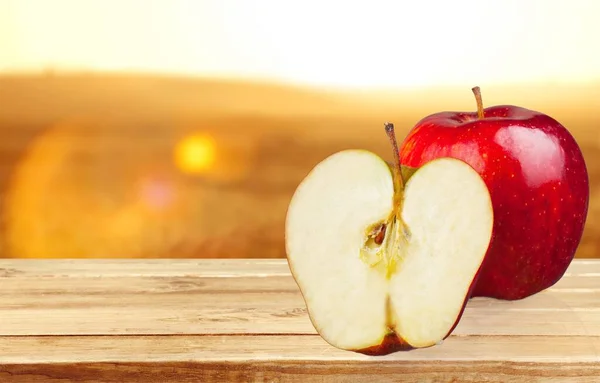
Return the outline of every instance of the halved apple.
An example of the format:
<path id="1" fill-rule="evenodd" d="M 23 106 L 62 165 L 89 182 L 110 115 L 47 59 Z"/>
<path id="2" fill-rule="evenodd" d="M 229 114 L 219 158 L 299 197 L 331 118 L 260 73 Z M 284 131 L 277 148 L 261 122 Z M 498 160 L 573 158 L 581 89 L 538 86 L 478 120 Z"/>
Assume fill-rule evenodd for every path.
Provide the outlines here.
<path id="1" fill-rule="evenodd" d="M 288 263 L 305 301 L 310 319 L 318 333 L 329 343 L 337 348 L 371 354 L 384 354 L 404 349 L 427 347 L 437 344 L 450 334 L 459 321 L 492 237 L 493 213 L 489 191 L 477 172 L 461 160 L 442 158 L 430 162 L 415 171 L 404 186 L 395 149 L 397 163 L 391 170 L 386 162 L 373 153 L 362 150 L 346 150 L 332 155 L 317 165 L 299 185 L 289 205 L 285 231 Z M 387 130 L 396 149 L 392 127 Z"/>

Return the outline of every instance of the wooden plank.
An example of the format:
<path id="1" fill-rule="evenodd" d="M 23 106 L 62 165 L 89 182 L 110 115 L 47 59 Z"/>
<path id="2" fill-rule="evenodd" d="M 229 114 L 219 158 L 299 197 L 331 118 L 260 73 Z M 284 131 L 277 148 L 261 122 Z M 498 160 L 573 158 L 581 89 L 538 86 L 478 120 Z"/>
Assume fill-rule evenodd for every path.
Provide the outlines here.
<path id="1" fill-rule="evenodd" d="M 98 363 L 80 363 L 17 365 L 0 366 L 0 377 L 3 383 L 63 383 L 68 382 L 111 383 L 134 382 L 146 383 L 239 382 L 341 383 L 354 382 L 376 382 L 380 383 L 419 382 L 453 383 L 458 382 L 494 382 L 517 383 L 525 382 L 540 383 L 544 382 L 563 383 L 597 383 L 600 369 L 596 363 L 576 363 L 560 364 L 543 362 L 539 363 L 492 361 L 472 362 L 454 361 L 430 363 L 415 362 L 383 363 L 376 361 L 368 361 L 351 363 L 335 360 L 318 364 L 308 364 L 303 361 L 278 361 L 258 362 L 242 360 L 226 363 L 192 361 L 181 362 Z"/>
<path id="2" fill-rule="evenodd" d="M 0 337 L 0 364 L 104 362 L 115 362 L 174 361 L 193 360 L 209 362 L 244 360 L 256 361 L 285 360 L 321 361 L 337 360 L 350 362 L 376 360 L 381 362 L 390 361 L 496 361 L 568 363 L 576 361 L 587 362 L 600 362 L 600 337 L 575 337 L 557 336 L 547 337 L 525 336 L 452 336 L 440 345 L 428 348 L 401 352 L 376 357 L 340 350 L 329 345 L 318 335 L 172 335 L 168 336 L 81 336 L 58 337 L 48 336 Z"/>
<path id="3" fill-rule="evenodd" d="M 533 382 L 554 379 L 561 381 L 593 382 L 600 373 L 600 337 L 452 337 L 440 346 L 379 357 L 373 357 L 334 349 L 317 336 L 225 336 L 77 337 L 22 337 L 0 338 L 0 378 L 2 382 L 57 382 L 61 381 L 112 382 L 259 381 L 320 382 L 324 380 L 341 382 L 350 379 L 361 381 L 395 382 L 406 381 L 502 381 L 509 382 L 524 381 Z"/>
<path id="4" fill-rule="evenodd" d="M 0 308 L 18 308 L 33 305 L 40 307 L 46 305 L 55 306 L 69 303 L 84 296 L 87 302 L 107 305 L 120 303 L 114 296 L 143 299 L 149 295 L 161 296 L 167 295 L 174 300 L 180 299 L 191 300 L 191 296 L 203 300 L 207 294 L 211 298 L 216 294 L 224 295 L 253 294 L 291 294 L 301 296 L 297 285 L 291 276 L 255 277 L 243 277 L 227 278 L 194 276 L 172 277 L 106 277 L 88 278 L 74 277 L 34 278 L 30 277 L 14 279 L 8 278 L 0 278 L 0 290 L 4 294 L 0 298 Z M 477 297 L 472 299 L 470 304 L 479 307 L 495 307 L 503 310 L 508 307 L 512 309 L 544 308 L 556 310 L 579 308 L 600 308 L 600 287 L 580 287 L 588 284 L 577 285 L 570 282 L 571 287 L 566 287 L 562 281 L 554 287 L 519 301 L 504 301 Z M 51 299 L 39 300 L 40 293 Z"/>
<path id="5" fill-rule="evenodd" d="M 589 276 L 591 275 L 596 277 L 600 275 L 600 264 L 599 260 L 595 259 L 575 259 L 571 264 L 565 276 Z"/>
<path id="6" fill-rule="evenodd" d="M 293 279 L 289 275 L 284 277 L 241 277 L 228 278 L 179 276 L 125 277 L 13 277 L 0 279 L 0 335 L 42 335 L 205 334 L 243 333 L 254 334 L 314 334 L 314 330 L 308 318 L 303 300 Z M 587 292 L 552 289 L 520 301 L 512 302 L 481 298 L 476 298 L 470 301 L 455 334 L 468 335 L 504 334 L 509 335 L 600 335 L 600 292 Z"/>
<path id="7" fill-rule="evenodd" d="M 126 301 L 112 307 L 75 308 L 0 310 L 0 335 L 84 335 L 171 334 L 225 334 L 229 333 L 244 334 L 315 334 L 304 307 L 300 304 L 294 305 L 276 300 L 268 305 L 253 301 L 258 296 L 248 296 L 248 304 L 237 304 L 230 300 L 212 303 L 208 307 L 188 308 L 199 302 L 177 305 L 167 300 L 155 301 L 157 308 L 148 301 L 142 305 L 132 305 Z M 528 312 L 476 309 L 468 307 L 454 333 L 458 335 L 483 335 L 487 334 L 502 335 L 589 335 L 600 336 L 600 312 L 587 310 L 556 312 L 532 310 Z"/>
<path id="8" fill-rule="evenodd" d="M 183 277 L 187 276 L 225 278 L 244 277 L 291 276 L 286 259 L 92 259 L 86 260 L 60 259 L 0 259 L 0 278 L 46 278 L 69 277 L 101 278 L 112 277 Z"/>
<path id="9" fill-rule="evenodd" d="M 107 277 L 168 277 L 185 276 L 230 278 L 237 277 L 246 277 L 287 276 L 291 275 L 286 259 L 92 259 L 84 260 L 62 259 L 0 259 L 0 278 L 24 278 L 28 277 L 41 278 L 70 277 L 102 278 Z M 561 281 L 583 278 L 600 278 L 600 260 L 592 260 L 576 259 L 571 264 Z"/>

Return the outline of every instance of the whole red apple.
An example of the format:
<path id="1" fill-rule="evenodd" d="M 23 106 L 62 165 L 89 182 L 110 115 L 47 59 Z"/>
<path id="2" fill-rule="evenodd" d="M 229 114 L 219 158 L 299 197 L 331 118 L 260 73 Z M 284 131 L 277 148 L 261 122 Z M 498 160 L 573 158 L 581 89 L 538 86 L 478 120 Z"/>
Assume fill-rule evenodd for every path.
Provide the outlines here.
<path id="1" fill-rule="evenodd" d="M 581 150 L 573 137 L 563 125 L 547 115 L 517 106 L 505 105 L 483 108 L 479 87 L 472 89 L 477 99 L 478 112 L 442 112 L 425 117 L 411 130 L 400 148 L 400 161 L 407 172 L 439 157 L 451 157 L 462 160 L 471 165 L 482 177 L 489 188 L 494 210 L 494 235 L 472 295 L 510 300 L 525 298 L 553 285 L 563 276 L 574 256 L 581 239 L 587 214 L 589 195 L 589 184 L 587 170 Z"/>

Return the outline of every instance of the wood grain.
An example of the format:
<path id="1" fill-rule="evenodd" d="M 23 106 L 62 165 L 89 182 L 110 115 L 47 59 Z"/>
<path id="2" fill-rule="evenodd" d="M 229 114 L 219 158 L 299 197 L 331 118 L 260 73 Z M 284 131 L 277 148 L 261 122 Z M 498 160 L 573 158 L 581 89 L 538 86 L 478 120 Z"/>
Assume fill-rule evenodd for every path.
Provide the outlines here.
<path id="1" fill-rule="evenodd" d="M 404 381 L 447 382 L 457 381 L 538 382 L 595 382 L 600 373 L 600 261 L 577 259 L 556 286 L 529 298 L 514 302 L 477 298 L 469 302 L 463 318 L 451 337 L 438 346 L 379 357 L 372 357 L 333 348 L 317 335 L 309 320 L 302 298 L 284 260 L 259 259 L 253 260 L 22 260 L 0 260 L 0 381 L 5 382 L 213 382 L 276 382 L 365 381 L 398 382 Z"/>

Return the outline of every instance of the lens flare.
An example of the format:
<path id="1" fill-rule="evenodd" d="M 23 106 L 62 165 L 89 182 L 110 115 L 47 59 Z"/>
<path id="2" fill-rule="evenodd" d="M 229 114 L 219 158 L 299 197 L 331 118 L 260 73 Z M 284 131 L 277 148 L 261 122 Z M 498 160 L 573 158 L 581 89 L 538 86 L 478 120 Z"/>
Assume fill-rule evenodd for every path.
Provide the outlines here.
<path id="1" fill-rule="evenodd" d="M 177 145 L 175 149 L 175 163 L 178 169 L 185 173 L 192 174 L 201 174 L 211 169 L 215 164 L 217 155 L 216 144 L 214 138 L 206 134 L 195 134 L 183 138 Z"/>

